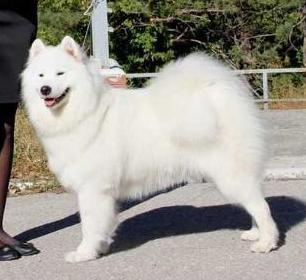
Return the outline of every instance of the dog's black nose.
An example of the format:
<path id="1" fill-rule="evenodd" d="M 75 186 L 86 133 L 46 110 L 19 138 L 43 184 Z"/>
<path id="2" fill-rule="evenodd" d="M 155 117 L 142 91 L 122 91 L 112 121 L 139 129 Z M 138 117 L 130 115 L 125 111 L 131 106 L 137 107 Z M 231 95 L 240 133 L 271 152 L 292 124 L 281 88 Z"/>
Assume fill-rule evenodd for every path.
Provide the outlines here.
<path id="1" fill-rule="evenodd" d="M 42 86 L 40 90 L 41 94 L 45 96 L 47 96 L 51 93 L 51 89 L 52 90 L 50 86 Z"/>

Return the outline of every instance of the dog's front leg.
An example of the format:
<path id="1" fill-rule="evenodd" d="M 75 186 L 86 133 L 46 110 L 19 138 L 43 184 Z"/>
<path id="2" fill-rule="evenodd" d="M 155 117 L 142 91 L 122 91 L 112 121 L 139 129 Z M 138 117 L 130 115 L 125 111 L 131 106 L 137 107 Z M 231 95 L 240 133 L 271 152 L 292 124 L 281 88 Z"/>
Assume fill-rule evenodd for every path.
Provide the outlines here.
<path id="1" fill-rule="evenodd" d="M 110 244 L 112 241 L 112 235 L 116 226 L 116 204 L 115 200 L 111 195 L 101 192 L 89 190 L 84 190 L 78 194 L 79 205 L 82 227 L 82 240 L 76 251 L 73 251 L 67 254 L 65 258 L 67 262 L 78 262 L 92 260 L 98 258 L 100 255 L 108 252 Z"/>

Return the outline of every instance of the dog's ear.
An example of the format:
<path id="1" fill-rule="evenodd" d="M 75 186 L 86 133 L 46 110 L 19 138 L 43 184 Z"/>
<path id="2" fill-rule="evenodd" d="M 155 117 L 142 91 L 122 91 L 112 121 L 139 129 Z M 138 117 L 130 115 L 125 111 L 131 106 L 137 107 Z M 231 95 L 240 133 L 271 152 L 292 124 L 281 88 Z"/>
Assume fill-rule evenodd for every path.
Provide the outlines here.
<path id="1" fill-rule="evenodd" d="M 83 57 L 82 52 L 80 47 L 74 40 L 74 39 L 69 36 L 65 36 L 62 40 L 60 44 L 60 47 L 70 55 L 76 59 L 77 61 L 81 62 Z"/>
<path id="2" fill-rule="evenodd" d="M 35 57 L 42 51 L 46 48 L 46 47 L 42 40 L 38 39 L 37 39 L 32 43 L 29 53 L 29 60 L 31 60 Z"/>

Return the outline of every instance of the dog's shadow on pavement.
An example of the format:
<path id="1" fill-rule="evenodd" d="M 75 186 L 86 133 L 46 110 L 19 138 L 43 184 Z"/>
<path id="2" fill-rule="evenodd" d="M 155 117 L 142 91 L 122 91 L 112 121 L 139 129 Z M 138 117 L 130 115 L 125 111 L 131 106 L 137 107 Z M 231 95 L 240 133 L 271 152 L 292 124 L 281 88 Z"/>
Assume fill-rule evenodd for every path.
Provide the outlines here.
<path id="1" fill-rule="evenodd" d="M 216 206 L 196 207 L 187 205 L 179 206 L 171 206 L 154 209 L 134 216 L 123 221 L 118 227 L 110 253 L 114 253 L 135 248 L 145 243 L 156 239 L 173 236 L 214 231 L 225 229 L 242 230 L 250 228 L 251 224 L 251 217 L 242 209 L 233 205 L 226 204 Z M 269 204 L 274 218 L 278 226 L 281 233 L 281 240 L 284 244 L 286 233 L 294 226 L 302 222 L 306 219 L 306 204 L 298 199 L 286 196 L 276 196 L 267 198 Z M 33 239 L 41 237 L 74 225 L 80 222 L 78 212 L 62 219 L 33 228 L 17 235 L 16 238 L 23 241 L 29 241 Z M 132 204 L 124 204 L 122 211 L 134 207 L 136 203 Z"/>
<path id="2" fill-rule="evenodd" d="M 239 207 L 229 204 L 214 206 L 202 207 L 186 206 L 174 206 L 158 208 L 132 217 L 122 222 L 118 229 L 111 249 L 111 253 L 119 252 L 137 247 L 145 243 L 156 239 L 173 236 L 214 231 L 225 229 L 240 230 L 245 230 L 251 228 L 251 219 L 248 213 Z M 306 219 L 306 204 L 295 198 L 284 196 L 276 196 L 267 198 L 273 216 L 280 231 L 281 239 L 281 246 L 285 241 L 286 233 L 294 226 L 300 223 Z"/>

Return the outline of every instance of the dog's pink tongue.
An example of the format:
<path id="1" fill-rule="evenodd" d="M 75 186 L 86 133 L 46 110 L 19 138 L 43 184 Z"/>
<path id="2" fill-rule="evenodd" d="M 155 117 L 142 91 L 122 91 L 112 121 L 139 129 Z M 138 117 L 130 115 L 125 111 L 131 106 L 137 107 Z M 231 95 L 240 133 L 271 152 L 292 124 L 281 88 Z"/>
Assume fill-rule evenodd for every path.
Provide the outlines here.
<path id="1" fill-rule="evenodd" d="M 54 98 L 46 98 L 44 101 L 46 106 L 49 107 L 51 107 L 55 105 L 56 101 L 56 99 Z"/>

